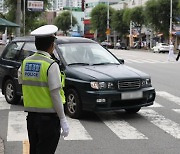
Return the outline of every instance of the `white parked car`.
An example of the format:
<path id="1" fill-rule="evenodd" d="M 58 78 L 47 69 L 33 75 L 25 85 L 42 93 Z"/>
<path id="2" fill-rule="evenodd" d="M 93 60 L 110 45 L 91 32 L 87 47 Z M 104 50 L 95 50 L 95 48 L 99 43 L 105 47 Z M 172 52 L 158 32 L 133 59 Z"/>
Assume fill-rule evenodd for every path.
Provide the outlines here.
<path id="1" fill-rule="evenodd" d="M 154 52 L 159 52 L 157 53 L 164 52 L 162 53 L 169 52 L 169 45 L 166 43 L 158 43 L 157 45 L 152 48 Z"/>

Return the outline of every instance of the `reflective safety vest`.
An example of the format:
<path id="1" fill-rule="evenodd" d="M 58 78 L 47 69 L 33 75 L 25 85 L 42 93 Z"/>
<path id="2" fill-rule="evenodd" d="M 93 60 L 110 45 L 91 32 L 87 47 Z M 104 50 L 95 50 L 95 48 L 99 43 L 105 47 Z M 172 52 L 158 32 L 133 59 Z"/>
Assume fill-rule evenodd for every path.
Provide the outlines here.
<path id="1" fill-rule="evenodd" d="M 53 107 L 53 103 L 51 98 L 49 89 L 48 84 L 48 70 L 49 68 L 55 61 L 49 57 L 45 55 L 37 53 L 35 53 L 35 54 L 27 58 L 23 61 L 22 68 L 22 86 L 23 96 L 24 106 L 26 111 L 39 112 L 52 112 L 54 111 Z M 60 94 L 63 104 L 65 103 L 65 96 L 64 94 L 63 87 L 65 87 L 65 74 L 61 72 L 61 85 Z"/>

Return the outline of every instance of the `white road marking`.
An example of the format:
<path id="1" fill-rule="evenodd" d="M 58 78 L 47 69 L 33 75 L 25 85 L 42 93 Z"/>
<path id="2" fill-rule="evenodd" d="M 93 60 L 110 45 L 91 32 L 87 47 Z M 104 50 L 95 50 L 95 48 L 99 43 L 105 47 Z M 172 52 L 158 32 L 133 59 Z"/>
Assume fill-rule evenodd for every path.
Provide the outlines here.
<path id="1" fill-rule="evenodd" d="M 157 95 L 162 97 L 177 104 L 180 105 L 180 97 L 175 96 L 167 92 L 163 91 L 156 91 L 156 93 Z"/>
<path id="2" fill-rule="evenodd" d="M 11 105 L 6 102 L 5 98 L 1 98 L 0 96 L 0 110 L 10 109 Z"/>
<path id="3" fill-rule="evenodd" d="M 162 105 L 154 101 L 154 104 L 150 106 L 147 106 L 151 108 L 151 107 L 155 108 L 153 107 L 164 107 Z"/>
<path id="4" fill-rule="evenodd" d="M 8 128 L 7 137 L 7 141 L 23 141 L 28 139 L 27 133 L 26 122 L 26 115 L 28 114 L 23 111 L 11 111 L 9 112 L 8 123 Z"/>
<path id="5" fill-rule="evenodd" d="M 180 109 L 171 109 L 174 111 L 180 114 Z"/>
<path id="6" fill-rule="evenodd" d="M 66 117 L 70 127 L 70 131 L 68 136 L 63 139 L 66 140 L 92 140 L 92 138 L 81 123 L 80 122 L 79 120 L 75 119 L 73 119 Z"/>
<path id="7" fill-rule="evenodd" d="M 128 62 L 132 63 L 130 62 L 141 63 L 145 63 L 141 61 L 143 60 L 137 60 L 139 59 L 136 60 L 132 59 L 128 59 L 127 58 Z M 125 61 L 126 63 L 126 60 Z"/>
<path id="8" fill-rule="evenodd" d="M 145 135 L 140 132 L 135 128 L 130 125 L 129 123 L 123 120 L 121 120 L 118 118 L 112 115 L 113 116 L 106 114 L 98 114 L 98 115 L 107 126 L 121 139 L 148 139 Z"/>
<path id="9" fill-rule="evenodd" d="M 0 98 L 3 97 L 4 97 L 4 96 L 0 90 Z"/>
<path id="10" fill-rule="evenodd" d="M 140 111 L 139 110 L 139 114 L 140 114 L 148 119 L 152 123 L 169 134 L 178 139 L 180 139 L 180 125 L 178 123 L 174 123 L 176 122 L 169 120 L 171 119 L 167 119 L 162 115 L 160 115 L 156 112 L 150 109 L 144 109 Z"/>

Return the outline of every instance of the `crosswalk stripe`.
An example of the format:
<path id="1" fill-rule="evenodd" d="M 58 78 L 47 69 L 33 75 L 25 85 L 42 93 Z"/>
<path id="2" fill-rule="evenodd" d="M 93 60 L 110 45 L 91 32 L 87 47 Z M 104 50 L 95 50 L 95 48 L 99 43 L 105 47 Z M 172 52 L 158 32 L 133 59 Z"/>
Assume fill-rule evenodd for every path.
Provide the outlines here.
<path id="1" fill-rule="evenodd" d="M 3 97 L 4 97 L 4 96 L 0 90 L 0 98 Z"/>
<path id="2" fill-rule="evenodd" d="M 171 109 L 174 111 L 180 114 L 180 109 Z"/>
<path id="3" fill-rule="evenodd" d="M 131 59 L 127 59 L 127 63 L 128 62 L 132 63 L 130 62 L 140 63 L 145 63 L 141 61 L 143 60 L 137 60 Z M 126 64 L 126 59 L 125 62 Z"/>
<path id="4" fill-rule="evenodd" d="M 160 60 L 146 59 L 132 59 L 128 58 L 123 60 L 125 60 L 125 63 L 169 63 L 173 64 L 180 63 L 180 62 L 174 61 L 168 61 L 166 60 L 162 61 L 164 60 Z"/>
<path id="5" fill-rule="evenodd" d="M 167 92 L 163 91 L 156 91 L 156 93 L 157 95 L 162 97 L 177 104 L 180 105 L 180 97 L 175 96 Z"/>
<path id="6" fill-rule="evenodd" d="M 23 141 L 28 139 L 27 135 L 26 122 L 26 115 L 28 114 L 23 111 L 11 111 L 9 112 L 8 123 L 8 128 L 7 137 L 7 141 Z"/>
<path id="7" fill-rule="evenodd" d="M 152 123 L 169 134 L 178 139 L 180 139 L 180 126 L 179 124 L 174 122 L 169 119 L 167 119 L 162 115 L 159 114 L 153 110 L 149 109 L 144 109 L 140 111 L 139 114 L 140 114 L 148 119 Z"/>
<path id="8" fill-rule="evenodd" d="M 98 114 L 98 115 L 102 120 L 105 124 L 107 126 L 121 139 L 148 139 L 145 135 L 140 132 L 135 128 L 133 127 L 127 122 L 123 120 L 121 120 L 118 118 L 112 115 L 104 114 Z"/>
<path id="9" fill-rule="evenodd" d="M 72 119 L 67 117 L 67 120 L 69 124 L 70 130 L 70 131 L 69 135 L 65 138 L 63 139 L 66 140 L 92 140 L 91 136 L 89 134 L 84 127 L 80 122 L 80 121 L 76 119 Z"/>
<path id="10" fill-rule="evenodd" d="M 150 106 L 147 106 L 151 108 L 151 107 L 155 108 L 153 107 L 163 107 L 163 106 L 155 101 L 154 100 L 154 104 Z"/>
<path id="11" fill-rule="evenodd" d="M 10 109 L 11 105 L 6 102 L 5 98 L 0 98 L 0 110 Z"/>

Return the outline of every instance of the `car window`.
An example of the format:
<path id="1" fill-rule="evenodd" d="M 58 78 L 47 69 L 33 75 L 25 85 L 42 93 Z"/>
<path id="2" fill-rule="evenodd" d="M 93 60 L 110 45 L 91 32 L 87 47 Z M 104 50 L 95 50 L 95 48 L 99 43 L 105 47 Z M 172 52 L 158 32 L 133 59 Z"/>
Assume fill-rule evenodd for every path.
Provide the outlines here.
<path id="1" fill-rule="evenodd" d="M 91 43 L 73 43 L 71 44 L 64 44 L 58 45 L 58 47 L 60 50 L 67 64 L 78 63 L 85 63 L 91 65 L 99 63 L 119 63 L 117 59 L 113 56 L 105 49 L 100 45 L 99 44 Z"/>
<path id="2" fill-rule="evenodd" d="M 30 56 L 36 52 L 37 51 L 35 45 L 35 43 L 33 42 L 26 42 L 22 49 L 21 53 L 20 53 L 18 61 L 23 61 L 26 57 Z"/>
<path id="3" fill-rule="evenodd" d="M 164 43 L 162 43 L 162 46 L 168 46 L 168 44 Z"/>
<path id="4" fill-rule="evenodd" d="M 19 53 L 24 43 L 22 42 L 12 42 L 11 45 L 10 43 L 6 49 L 6 52 L 4 56 L 5 59 L 13 60 L 17 60 Z"/>

